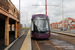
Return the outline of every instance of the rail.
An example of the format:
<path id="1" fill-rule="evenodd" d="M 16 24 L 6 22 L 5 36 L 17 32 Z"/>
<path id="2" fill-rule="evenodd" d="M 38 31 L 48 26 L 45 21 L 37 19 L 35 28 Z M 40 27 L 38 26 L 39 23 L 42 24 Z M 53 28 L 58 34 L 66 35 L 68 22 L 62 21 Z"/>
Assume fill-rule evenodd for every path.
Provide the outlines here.
<path id="1" fill-rule="evenodd" d="M 46 40 L 46 42 L 48 42 L 50 45 L 51 48 L 54 48 L 55 50 L 63 50 L 64 49 L 64 47 L 58 47 L 59 46 L 51 42 L 50 40 Z M 37 49 L 37 50 L 43 50 L 43 47 L 40 47 L 42 45 L 38 44 L 40 42 L 36 40 L 34 40 L 35 46 L 33 46 L 33 50 Z M 45 48 L 47 50 L 47 48 Z M 43 41 L 42 41 L 43 42 Z M 32 44 L 33 44 L 33 43 Z M 45 43 L 44 43 L 45 44 Z M 35 46 L 36 46 L 36 47 Z"/>

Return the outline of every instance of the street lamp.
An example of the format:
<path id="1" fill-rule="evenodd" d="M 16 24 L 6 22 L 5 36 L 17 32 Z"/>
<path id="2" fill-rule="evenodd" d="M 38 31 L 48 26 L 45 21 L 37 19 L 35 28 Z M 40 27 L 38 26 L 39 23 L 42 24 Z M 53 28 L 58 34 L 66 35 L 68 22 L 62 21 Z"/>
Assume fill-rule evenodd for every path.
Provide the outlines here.
<path id="1" fill-rule="evenodd" d="M 26 31 L 26 24 L 24 24 L 25 28 Z"/>
<path id="2" fill-rule="evenodd" d="M 28 21 L 28 12 L 27 14 L 27 23 Z M 28 27 L 28 22 L 27 25 Z"/>

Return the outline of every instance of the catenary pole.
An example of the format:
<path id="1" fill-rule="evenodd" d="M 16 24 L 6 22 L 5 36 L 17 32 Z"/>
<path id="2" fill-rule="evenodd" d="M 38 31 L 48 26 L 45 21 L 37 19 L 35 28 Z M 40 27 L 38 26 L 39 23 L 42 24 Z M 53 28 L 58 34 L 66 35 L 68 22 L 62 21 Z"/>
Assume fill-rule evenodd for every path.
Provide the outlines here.
<path id="1" fill-rule="evenodd" d="M 64 14 L 63 5 L 63 1 L 65 0 L 62 0 L 62 17 L 63 21 L 62 19 L 63 30 L 64 32 Z"/>
<path id="2" fill-rule="evenodd" d="M 45 12 L 47 16 L 47 0 L 45 0 Z"/>

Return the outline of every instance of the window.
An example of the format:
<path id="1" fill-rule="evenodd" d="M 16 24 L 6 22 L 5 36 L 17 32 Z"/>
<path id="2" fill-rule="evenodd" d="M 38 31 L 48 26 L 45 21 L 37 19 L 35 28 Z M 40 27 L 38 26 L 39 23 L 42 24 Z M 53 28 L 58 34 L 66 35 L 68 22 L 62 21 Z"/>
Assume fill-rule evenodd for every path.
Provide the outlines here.
<path id="1" fill-rule="evenodd" d="M 75 26 L 74 27 L 75 29 Z"/>
<path id="2" fill-rule="evenodd" d="M 69 20 L 69 25 L 72 21 L 73 20 Z"/>
<path id="3" fill-rule="evenodd" d="M 15 8 L 14 11 L 15 13 Z"/>
<path id="4" fill-rule="evenodd" d="M 31 21 L 31 31 L 34 31 L 33 21 L 32 23 Z"/>

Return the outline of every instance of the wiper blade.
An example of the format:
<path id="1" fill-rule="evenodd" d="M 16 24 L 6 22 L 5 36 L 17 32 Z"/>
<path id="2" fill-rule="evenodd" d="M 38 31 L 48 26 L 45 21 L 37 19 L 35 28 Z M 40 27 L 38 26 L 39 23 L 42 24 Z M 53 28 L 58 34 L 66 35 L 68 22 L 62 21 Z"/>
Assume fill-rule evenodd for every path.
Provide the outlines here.
<path id="1" fill-rule="evenodd" d="M 42 30 L 33 22 L 37 27 L 38 32 L 40 29 L 41 32 Z M 38 29 L 39 29 L 39 30 L 38 30 Z"/>

